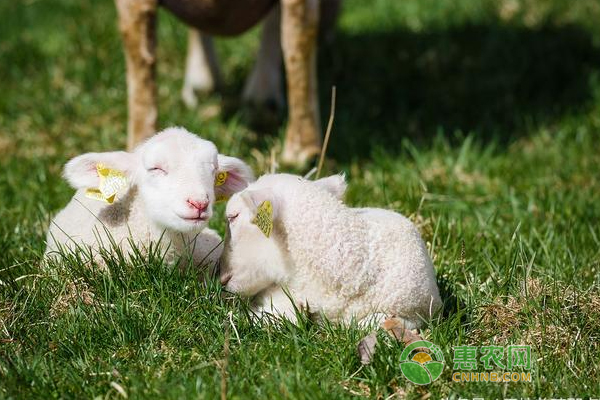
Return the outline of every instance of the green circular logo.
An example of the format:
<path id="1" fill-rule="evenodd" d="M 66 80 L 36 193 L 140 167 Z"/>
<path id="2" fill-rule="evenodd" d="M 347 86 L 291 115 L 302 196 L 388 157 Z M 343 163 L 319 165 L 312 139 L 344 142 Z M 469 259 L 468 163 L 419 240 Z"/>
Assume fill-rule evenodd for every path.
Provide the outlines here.
<path id="1" fill-rule="evenodd" d="M 413 383 L 420 385 L 424 385 L 429 384 L 439 378 L 443 370 L 444 364 L 443 354 L 440 348 L 436 345 L 428 341 L 422 340 L 410 344 L 404 350 L 401 355 L 401 362 L 400 366 L 403 374 L 407 379 Z"/>

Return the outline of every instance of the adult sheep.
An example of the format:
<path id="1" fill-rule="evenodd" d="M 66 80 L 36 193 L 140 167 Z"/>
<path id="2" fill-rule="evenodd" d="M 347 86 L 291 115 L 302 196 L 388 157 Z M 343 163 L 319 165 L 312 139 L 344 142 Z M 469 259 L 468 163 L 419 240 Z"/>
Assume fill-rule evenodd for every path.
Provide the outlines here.
<path id="1" fill-rule="evenodd" d="M 227 290 L 254 298 L 255 311 L 259 314 L 265 312 L 284 315 L 294 321 L 296 309 L 306 307 L 312 312 L 323 315 L 335 321 L 381 322 L 385 317 L 394 316 L 401 320 L 407 329 L 415 329 L 440 308 L 441 302 L 431 259 L 416 227 L 402 215 L 386 210 L 369 208 L 357 209 L 347 207 L 339 199 L 345 188 L 343 177 L 335 176 L 315 181 L 309 181 L 293 175 L 276 174 L 263 176 L 228 201 L 226 212 L 229 223 L 224 253 L 221 262 L 221 281 Z"/>
<path id="2" fill-rule="evenodd" d="M 131 152 L 118 151 L 99 153 L 88 153 L 75 157 L 65 165 L 64 176 L 71 186 L 77 190 L 71 201 L 51 222 L 47 236 L 46 257 L 54 257 L 60 248 L 72 249 L 83 245 L 92 249 L 96 261 L 101 262 L 99 248 L 109 248 L 114 242 L 125 254 L 131 250 L 132 245 L 141 249 L 148 249 L 151 243 L 160 243 L 163 250 L 167 251 L 167 261 L 190 254 L 195 265 L 202 263 L 213 264 L 219 259 L 222 250 L 221 239 L 217 233 L 206 227 L 213 212 L 213 205 L 217 197 L 226 197 L 244 188 L 254 179 L 251 169 L 241 160 L 219 154 L 214 144 L 180 128 L 169 128 L 153 136 Z M 113 195 L 99 192 L 105 184 Z"/>
<path id="3" fill-rule="evenodd" d="M 237 35 L 249 29 L 262 19 L 266 18 L 256 65 L 247 82 L 244 97 L 246 101 L 259 104 L 270 103 L 281 106 L 283 98 L 281 64 L 283 59 L 286 72 L 289 118 L 284 146 L 283 161 L 294 164 L 301 164 L 319 152 L 321 142 L 316 69 L 316 56 L 317 34 L 320 20 L 331 25 L 335 19 L 340 0 L 119 0 L 115 0 L 127 64 L 128 108 L 128 149 L 132 148 L 155 131 L 157 120 L 157 93 L 155 80 L 156 52 L 156 16 L 159 5 L 168 10 L 191 27 L 188 42 L 188 54 L 183 93 L 184 102 L 191 106 L 196 104 L 195 90 L 209 91 L 215 88 L 219 80 L 218 65 L 210 35 L 228 36 Z"/>

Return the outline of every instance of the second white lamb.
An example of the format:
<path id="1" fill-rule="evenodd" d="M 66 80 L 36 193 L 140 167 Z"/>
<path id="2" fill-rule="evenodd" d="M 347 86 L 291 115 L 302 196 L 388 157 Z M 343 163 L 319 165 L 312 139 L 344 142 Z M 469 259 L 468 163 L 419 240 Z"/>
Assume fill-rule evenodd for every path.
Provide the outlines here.
<path id="1" fill-rule="evenodd" d="M 221 281 L 226 290 L 253 298 L 254 309 L 257 314 L 270 313 L 296 320 L 296 309 L 306 308 L 311 313 L 322 315 L 334 321 L 380 322 L 387 317 L 393 316 L 401 320 L 407 329 L 417 328 L 439 310 L 441 303 L 434 268 L 426 247 L 417 229 L 411 221 L 400 214 L 388 210 L 371 208 L 351 208 L 339 201 L 346 187 L 343 177 L 333 176 L 315 181 L 310 181 L 294 175 L 274 174 L 263 176 L 243 190 L 233 196 L 227 205 L 226 214 L 229 221 L 224 252 L 221 262 Z"/>

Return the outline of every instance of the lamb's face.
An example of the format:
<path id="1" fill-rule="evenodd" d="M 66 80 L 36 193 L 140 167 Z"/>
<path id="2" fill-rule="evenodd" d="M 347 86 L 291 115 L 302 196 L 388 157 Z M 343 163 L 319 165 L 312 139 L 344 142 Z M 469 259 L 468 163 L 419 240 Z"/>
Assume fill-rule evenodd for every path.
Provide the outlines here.
<path id="1" fill-rule="evenodd" d="M 148 219 L 159 227 L 179 232 L 197 232 L 205 227 L 213 212 L 213 205 L 217 196 L 226 198 L 243 189 L 254 179 L 251 169 L 239 159 L 218 154 L 214 144 L 180 128 L 169 128 L 157 134 L 138 147 L 133 153 L 121 151 L 98 153 L 87 153 L 74 158 L 65 165 L 64 176 L 75 189 L 99 188 L 100 178 L 97 172 L 100 165 L 118 171 L 124 175 L 128 184 L 137 186 L 142 205 Z"/>
<path id="2" fill-rule="evenodd" d="M 246 191 L 233 195 L 227 205 L 226 215 L 229 222 L 225 242 L 225 246 L 221 262 L 221 281 L 226 290 L 246 296 L 253 296 L 274 284 L 282 284 L 287 280 L 290 269 L 289 258 L 286 253 L 284 241 L 279 233 L 274 230 L 268 239 L 263 233 L 252 221 L 256 213 L 256 207 Z"/>
<path id="3" fill-rule="evenodd" d="M 189 134 L 184 135 L 168 130 L 153 137 L 138 149 L 141 163 L 136 175 L 136 182 L 149 218 L 160 227 L 182 232 L 202 230 L 213 214 L 215 176 L 218 170 L 218 152 L 213 143 Z"/>
<path id="4" fill-rule="evenodd" d="M 315 181 L 308 181 L 299 176 L 286 174 L 273 174 L 263 176 L 230 199 L 226 208 L 226 215 L 229 221 L 223 255 L 221 261 L 221 282 L 227 290 L 247 296 L 253 296 L 274 284 L 281 285 L 290 284 L 295 267 L 288 249 L 286 236 L 281 222 L 278 223 L 287 196 L 294 196 L 294 190 L 302 190 L 303 185 L 311 184 L 327 191 L 339 199 L 343 196 L 346 186 L 344 175 L 335 175 Z M 268 238 L 254 222 L 258 207 L 266 201 L 270 201 L 272 208 L 273 229 Z"/>

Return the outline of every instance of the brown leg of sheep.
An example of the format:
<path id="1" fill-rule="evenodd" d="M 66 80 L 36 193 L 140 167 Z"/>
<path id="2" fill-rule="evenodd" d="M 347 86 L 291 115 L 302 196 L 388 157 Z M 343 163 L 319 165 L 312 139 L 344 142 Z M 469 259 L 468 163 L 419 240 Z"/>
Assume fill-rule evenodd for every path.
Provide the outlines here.
<path id="1" fill-rule="evenodd" d="M 156 44 L 156 15 L 158 4 L 157 0 L 115 0 L 126 60 L 127 70 L 128 110 L 128 126 L 127 149 L 131 150 L 139 143 L 156 132 L 157 116 L 157 99 L 155 77 L 156 56 L 155 52 Z"/>
<path id="2" fill-rule="evenodd" d="M 288 96 L 289 118 L 282 157 L 282 161 L 287 164 L 302 165 L 320 152 L 321 141 L 319 112 L 316 73 L 316 43 L 319 19 L 320 0 L 281 0 L 281 24 L 282 44 L 286 73 Z"/>

